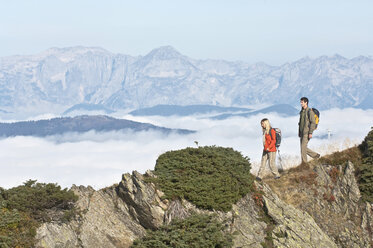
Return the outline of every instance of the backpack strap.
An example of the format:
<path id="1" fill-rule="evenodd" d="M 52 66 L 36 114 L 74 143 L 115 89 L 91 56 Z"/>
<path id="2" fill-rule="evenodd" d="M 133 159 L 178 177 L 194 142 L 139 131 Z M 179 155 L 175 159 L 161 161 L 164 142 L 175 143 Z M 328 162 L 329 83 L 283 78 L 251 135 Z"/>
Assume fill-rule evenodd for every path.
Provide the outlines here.
<path id="1" fill-rule="evenodd" d="M 310 121 L 310 111 L 313 109 L 309 108 L 308 109 L 307 113 L 308 117 L 309 121 Z"/>
<path id="2" fill-rule="evenodd" d="M 273 128 L 271 127 L 269 131 L 269 133 L 272 139 L 273 139 L 272 134 L 272 132 L 271 132 Z M 275 135 L 275 140 L 276 138 L 276 133 Z"/>

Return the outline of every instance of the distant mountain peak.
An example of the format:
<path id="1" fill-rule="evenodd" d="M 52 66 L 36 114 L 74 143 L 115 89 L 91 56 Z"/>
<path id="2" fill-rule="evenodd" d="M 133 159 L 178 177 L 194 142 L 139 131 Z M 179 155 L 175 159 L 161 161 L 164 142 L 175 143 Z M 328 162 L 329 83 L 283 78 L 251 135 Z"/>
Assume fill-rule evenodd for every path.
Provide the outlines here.
<path id="1" fill-rule="evenodd" d="M 0 58 L 0 108 L 13 113 L 0 112 L 1 116 L 8 118 L 21 114 L 29 115 L 49 113 L 57 114 L 74 105 L 79 114 L 92 110 L 107 113 L 106 109 L 116 111 L 149 107 L 161 104 L 174 105 L 194 105 L 198 104 L 211 105 L 218 102 L 225 106 L 247 106 L 259 104 L 272 104 L 284 102 L 291 104 L 298 104 L 299 98 L 305 94 L 321 109 L 336 107 L 353 107 L 364 103 L 364 108 L 373 108 L 370 92 L 373 92 L 373 61 L 371 57 L 357 57 L 353 59 L 344 58 L 340 55 L 305 58 L 279 66 L 272 66 L 261 63 L 250 65 L 242 63 L 217 60 L 196 60 L 181 54 L 171 46 L 164 46 L 154 49 L 145 56 L 134 57 L 127 55 L 110 53 L 99 47 L 79 47 L 52 48 L 42 54 L 4 58 Z M 90 104 L 86 106 L 78 105 L 83 103 Z"/>
<path id="2" fill-rule="evenodd" d="M 342 55 L 335 53 L 337 54 L 335 54 L 332 56 L 330 57 L 333 59 L 347 59 L 345 57 L 341 56 Z"/>
<path id="3" fill-rule="evenodd" d="M 176 58 L 180 57 L 184 57 L 184 55 L 183 55 L 176 50 L 176 49 L 171 46 L 161 46 L 161 47 L 154 49 L 148 54 L 147 53 L 146 57 L 151 57 L 157 59 L 164 60 Z"/>
<path id="4" fill-rule="evenodd" d="M 110 52 L 100 47 L 90 47 L 78 46 L 75 46 L 71 47 L 66 47 L 62 48 L 58 47 L 52 47 L 43 52 L 46 53 L 61 53 L 74 52 L 83 53 L 91 51 L 92 52 L 101 52 L 110 53 Z"/>
<path id="5" fill-rule="evenodd" d="M 46 58 L 44 57 L 54 56 L 61 59 L 66 62 L 75 59 L 76 56 L 78 56 L 89 53 L 98 54 L 111 54 L 111 52 L 99 47 L 89 47 L 79 46 L 76 46 L 72 47 L 68 47 L 64 48 L 54 47 L 48 49 L 36 55 L 37 57 Z"/>

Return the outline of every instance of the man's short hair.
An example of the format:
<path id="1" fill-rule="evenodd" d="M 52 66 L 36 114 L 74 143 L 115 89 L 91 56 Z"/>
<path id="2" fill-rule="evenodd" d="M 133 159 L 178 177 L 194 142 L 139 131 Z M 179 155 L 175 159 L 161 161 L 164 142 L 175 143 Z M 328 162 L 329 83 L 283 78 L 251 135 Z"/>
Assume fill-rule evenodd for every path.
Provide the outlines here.
<path id="1" fill-rule="evenodd" d="M 309 101 L 307 97 L 303 97 L 299 100 L 305 102 L 307 103 L 307 106 Z"/>

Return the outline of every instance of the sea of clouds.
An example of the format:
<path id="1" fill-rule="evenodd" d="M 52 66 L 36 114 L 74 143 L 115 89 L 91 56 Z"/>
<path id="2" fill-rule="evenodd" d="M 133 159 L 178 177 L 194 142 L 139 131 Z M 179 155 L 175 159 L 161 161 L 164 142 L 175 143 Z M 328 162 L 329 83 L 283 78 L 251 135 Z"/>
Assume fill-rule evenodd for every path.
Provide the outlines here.
<path id="1" fill-rule="evenodd" d="M 198 132 L 187 135 L 174 134 L 166 135 L 155 131 L 139 132 L 117 132 L 97 133 L 92 131 L 83 134 L 71 133 L 41 138 L 20 136 L 0 139 L 0 187 L 7 188 L 13 187 L 21 184 L 29 179 L 35 179 L 41 182 L 50 183 L 57 183 L 64 187 L 69 187 L 73 184 L 80 185 L 90 185 L 97 189 L 105 187 L 120 182 L 122 173 L 130 173 L 134 170 L 141 172 L 154 168 L 158 156 L 167 151 L 182 149 L 186 147 L 196 147 L 196 140 L 199 146 L 213 145 L 227 147 L 231 147 L 249 157 L 252 164 L 252 172 L 256 173 L 259 165 L 263 147 L 260 120 L 268 117 L 273 127 L 281 128 L 283 137 L 280 152 L 284 169 L 295 166 L 300 162 L 299 153 L 298 122 L 299 116 L 285 117 L 274 114 L 261 114 L 245 118 L 232 118 L 225 120 L 213 120 L 200 116 L 174 117 L 166 117 L 154 116 L 148 117 L 120 116 L 123 118 L 171 128 L 191 129 Z M 365 110 L 352 109 L 333 109 L 321 112 L 320 123 L 314 137 L 308 146 L 323 155 L 361 143 L 373 125 L 373 110 Z M 328 129 L 333 136 L 328 139 Z"/>

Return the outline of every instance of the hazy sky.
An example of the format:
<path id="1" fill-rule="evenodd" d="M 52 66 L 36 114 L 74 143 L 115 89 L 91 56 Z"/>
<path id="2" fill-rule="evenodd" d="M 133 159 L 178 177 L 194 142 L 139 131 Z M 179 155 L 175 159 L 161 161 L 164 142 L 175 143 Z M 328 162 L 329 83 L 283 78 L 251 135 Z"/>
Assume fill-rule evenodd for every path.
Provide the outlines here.
<path id="1" fill-rule="evenodd" d="M 295 60 L 305 56 L 316 57 L 322 55 L 333 55 L 337 53 L 349 58 L 361 55 L 373 55 L 373 0 L 315 0 L 311 1 L 299 0 L 197 0 L 106 0 L 66 0 L 62 1 L 40 0 L 0 0 L 0 57 L 18 54 L 33 54 L 52 47 L 64 47 L 80 45 L 102 47 L 112 52 L 134 55 L 144 55 L 154 48 L 165 45 L 171 45 L 183 54 L 193 58 L 202 59 L 208 58 L 245 61 L 251 63 L 262 61 L 272 65 L 276 65 Z"/>

